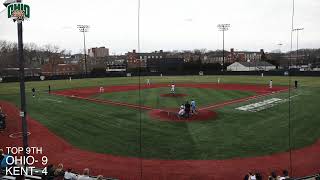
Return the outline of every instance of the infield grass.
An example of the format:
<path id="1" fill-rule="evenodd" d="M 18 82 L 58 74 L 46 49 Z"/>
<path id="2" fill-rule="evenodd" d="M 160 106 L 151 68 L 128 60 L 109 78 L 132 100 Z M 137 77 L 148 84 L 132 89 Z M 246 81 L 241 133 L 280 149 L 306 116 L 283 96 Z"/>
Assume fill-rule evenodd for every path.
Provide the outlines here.
<path id="1" fill-rule="evenodd" d="M 198 107 L 205 106 L 205 105 L 214 104 L 234 99 L 242 98 L 254 95 L 255 93 L 247 91 L 227 90 L 197 88 L 177 87 L 175 93 L 178 94 L 185 94 L 188 96 L 180 97 L 163 97 L 160 95 L 170 93 L 169 88 L 161 88 L 156 88 L 144 89 L 140 90 L 140 95 L 138 91 L 116 92 L 110 93 L 106 93 L 93 96 L 95 98 L 102 99 L 106 99 L 119 102 L 124 102 L 133 104 L 137 104 L 141 103 L 141 105 L 147 106 L 155 108 L 179 108 L 180 105 L 185 103 L 186 101 L 190 102 L 192 99 L 196 101 Z"/>

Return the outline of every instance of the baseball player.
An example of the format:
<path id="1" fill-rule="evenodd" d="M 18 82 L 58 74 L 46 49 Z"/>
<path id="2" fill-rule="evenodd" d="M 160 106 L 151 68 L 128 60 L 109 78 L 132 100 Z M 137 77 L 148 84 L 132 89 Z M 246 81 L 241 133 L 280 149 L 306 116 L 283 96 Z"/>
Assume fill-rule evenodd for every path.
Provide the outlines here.
<path id="1" fill-rule="evenodd" d="M 35 88 L 32 88 L 32 96 L 34 99 L 35 95 Z"/>
<path id="2" fill-rule="evenodd" d="M 173 82 L 171 85 L 171 93 L 174 94 L 175 92 L 175 84 Z"/>
<path id="3" fill-rule="evenodd" d="M 196 113 L 196 104 L 195 100 L 192 99 L 191 102 L 191 113 L 194 114 Z"/>
<path id="4" fill-rule="evenodd" d="M 99 90 L 101 94 L 102 93 L 104 92 L 104 88 L 101 86 Z"/>
<path id="5" fill-rule="evenodd" d="M 183 103 L 180 107 L 178 114 L 178 116 L 179 118 L 184 116 L 185 114 L 185 107 Z"/>

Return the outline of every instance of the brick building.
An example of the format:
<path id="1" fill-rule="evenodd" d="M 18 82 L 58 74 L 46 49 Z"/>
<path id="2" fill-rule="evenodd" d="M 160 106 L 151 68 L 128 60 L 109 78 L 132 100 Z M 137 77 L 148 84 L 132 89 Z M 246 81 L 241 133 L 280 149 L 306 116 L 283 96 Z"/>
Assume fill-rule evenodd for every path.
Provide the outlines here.
<path id="1" fill-rule="evenodd" d="M 79 65 L 77 64 L 67 64 L 61 59 L 50 59 L 49 62 L 41 66 L 41 74 L 44 75 L 48 76 L 57 75 L 70 75 L 77 74 L 81 73 L 81 69 Z"/>
<path id="2" fill-rule="evenodd" d="M 109 49 L 104 47 L 94 47 L 96 48 L 92 48 L 88 49 L 88 56 L 94 58 L 102 58 L 108 56 L 109 56 Z"/>
<path id="3" fill-rule="evenodd" d="M 165 57 L 167 55 L 162 50 L 149 53 L 138 53 L 134 50 L 131 52 L 129 52 L 126 54 L 127 58 L 127 68 L 129 69 L 141 67 L 139 68 L 146 68 L 147 66 L 147 60 L 150 59 L 161 59 Z"/>

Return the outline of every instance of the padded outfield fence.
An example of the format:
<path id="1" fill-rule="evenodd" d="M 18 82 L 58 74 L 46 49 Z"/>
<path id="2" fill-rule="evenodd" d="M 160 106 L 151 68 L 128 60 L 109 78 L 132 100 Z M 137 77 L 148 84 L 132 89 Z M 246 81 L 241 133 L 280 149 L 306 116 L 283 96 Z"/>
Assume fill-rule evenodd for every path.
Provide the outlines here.
<path id="1" fill-rule="evenodd" d="M 93 78 L 116 77 L 127 77 L 129 73 L 131 74 L 129 75 L 134 77 L 143 76 L 180 76 L 195 75 L 199 75 L 199 71 L 188 72 L 186 71 L 184 72 L 141 72 L 120 72 L 114 73 L 92 74 L 84 75 L 86 74 L 65 75 L 61 75 L 45 76 L 45 80 L 59 80 L 72 78 L 73 79 Z M 278 71 L 227 71 L 223 72 L 211 71 L 203 71 L 203 75 L 219 75 L 224 76 L 222 75 L 229 76 L 241 75 L 254 76 L 259 76 L 263 73 L 264 76 L 289 76 L 287 75 L 294 76 L 320 76 L 320 71 L 292 71 L 288 75 L 286 70 L 280 70 Z M 0 74 L 1 82 L 19 82 L 19 77 L 15 75 Z M 26 76 L 24 81 L 41 81 L 40 75 L 35 76 Z"/>

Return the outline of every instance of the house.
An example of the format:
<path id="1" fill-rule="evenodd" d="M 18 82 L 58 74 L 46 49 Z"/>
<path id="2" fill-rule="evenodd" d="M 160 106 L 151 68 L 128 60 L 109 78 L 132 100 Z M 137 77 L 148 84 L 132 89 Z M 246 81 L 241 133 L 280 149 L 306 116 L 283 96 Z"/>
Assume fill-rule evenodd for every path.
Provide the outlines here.
<path id="1" fill-rule="evenodd" d="M 267 71 L 276 69 L 276 66 L 273 65 L 267 62 L 263 61 L 256 61 L 254 62 L 235 62 L 227 67 L 227 70 L 230 71 Z"/>

